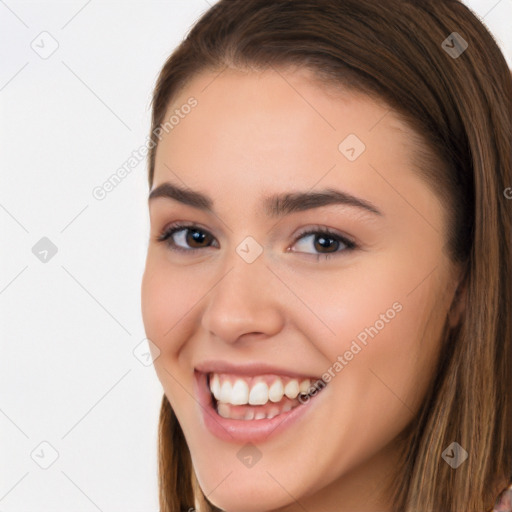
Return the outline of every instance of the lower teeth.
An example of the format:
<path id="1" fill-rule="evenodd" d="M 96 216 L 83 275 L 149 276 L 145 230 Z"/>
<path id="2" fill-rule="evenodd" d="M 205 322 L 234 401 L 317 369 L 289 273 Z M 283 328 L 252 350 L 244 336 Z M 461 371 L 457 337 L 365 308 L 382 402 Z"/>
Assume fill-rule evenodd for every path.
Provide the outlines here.
<path id="1" fill-rule="evenodd" d="M 231 406 L 230 404 L 218 403 L 217 406 L 217 412 L 220 416 L 225 418 L 250 421 L 252 420 L 269 419 L 289 411 L 293 408 L 289 403 L 279 407 L 274 407 L 266 412 L 260 410 L 263 406 Z M 245 407 L 241 411 L 239 407 Z M 239 409 L 233 409 L 233 407 L 237 407 Z"/>
<path id="2" fill-rule="evenodd" d="M 279 406 L 275 405 L 269 410 L 268 402 L 265 406 L 254 406 L 250 405 L 234 406 L 231 404 L 219 402 L 214 399 L 214 404 L 217 414 L 224 418 L 250 421 L 264 419 L 269 419 L 289 411 L 298 406 L 304 403 L 303 400 L 306 400 L 310 395 L 302 393 L 298 395 L 295 405 L 290 401 L 288 401 L 284 404 Z M 262 411 L 266 408 L 267 412 Z"/>

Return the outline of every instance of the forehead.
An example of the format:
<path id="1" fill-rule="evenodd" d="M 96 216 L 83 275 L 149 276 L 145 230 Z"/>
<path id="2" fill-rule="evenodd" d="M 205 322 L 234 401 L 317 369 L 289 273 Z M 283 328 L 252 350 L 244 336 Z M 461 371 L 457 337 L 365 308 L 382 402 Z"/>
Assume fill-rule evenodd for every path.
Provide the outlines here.
<path id="1" fill-rule="evenodd" d="M 212 196 L 221 196 L 230 190 L 232 201 L 238 199 L 246 201 L 260 190 L 285 190 L 293 186 L 310 189 L 318 183 L 324 187 L 343 186 L 346 191 L 376 197 L 382 193 L 382 182 L 375 169 L 385 170 L 401 180 L 415 178 L 410 168 L 408 135 L 409 129 L 389 108 L 362 94 L 322 87 L 306 71 L 286 71 L 268 70 L 260 72 L 227 69 L 221 72 L 204 72 L 190 81 L 167 109 L 164 122 L 172 116 L 180 121 L 163 134 L 156 153 L 154 187 L 168 180 L 182 180 L 183 184 L 209 191 Z M 183 108 L 192 98 L 198 103 L 192 108 Z"/>

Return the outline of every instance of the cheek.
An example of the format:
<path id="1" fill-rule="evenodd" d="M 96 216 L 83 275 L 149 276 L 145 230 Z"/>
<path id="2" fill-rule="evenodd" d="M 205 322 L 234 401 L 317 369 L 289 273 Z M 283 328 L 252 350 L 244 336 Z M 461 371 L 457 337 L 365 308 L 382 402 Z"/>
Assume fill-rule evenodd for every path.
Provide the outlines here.
<path id="1" fill-rule="evenodd" d="M 157 251 L 150 248 L 148 254 L 141 285 L 141 310 L 146 336 L 156 348 L 150 346 L 152 351 L 154 369 L 167 397 L 173 406 L 176 414 L 191 410 L 194 404 L 190 397 L 193 391 L 191 382 L 186 372 L 188 368 L 179 364 L 178 358 L 185 343 L 193 334 L 193 327 L 190 321 L 193 316 L 192 308 L 203 294 L 199 294 L 196 288 L 192 285 L 190 277 L 187 272 L 175 268 Z"/>
<path id="2" fill-rule="evenodd" d="M 320 275 L 313 279 L 301 279 L 295 282 L 296 289 L 300 289 L 302 299 L 316 315 L 307 314 L 299 328 L 308 334 L 327 363 L 323 375 L 324 380 L 329 380 L 346 395 L 342 381 L 346 378 L 374 404 L 382 403 L 382 399 L 393 400 L 403 409 L 399 396 L 411 411 L 420 406 L 423 393 L 430 381 L 439 352 L 442 329 L 446 315 L 444 304 L 436 290 L 436 282 L 433 278 L 425 280 L 420 286 L 416 287 L 426 274 L 413 265 L 387 261 L 383 259 L 372 267 L 343 269 L 339 274 Z M 345 378 L 335 378 L 343 374 Z"/>
<path id="3" fill-rule="evenodd" d="M 174 268 L 160 255 L 150 249 L 147 256 L 146 265 L 141 286 L 141 305 L 143 321 L 147 336 L 156 344 L 163 353 L 176 352 L 179 348 L 179 341 L 183 335 L 177 336 L 186 324 L 187 314 L 192 313 L 191 309 L 200 296 L 195 289 L 187 272 Z"/>
<path id="4" fill-rule="evenodd" d="M 440 338 L 444 317 L 443 302 L 439 300 L 437 285 L 427 281 L 415 289 L 416 284 L 422 280 L 421 271 L 399 268 L 388 263 L 382 272 L 375 268 L 364 273 L 355 269 L 342 272 L 339 279 L 305 280 L 297 284 L 301 297 L 323 321 L 310 317 L 301 320 L 300 330 L 306 332 L 326 361 L 322 377 L 330 387 L 332 402 L 328 410 L 329 424 L 323 427 L 325 439 L 330 439 L 333 454 L 344 453 L 344 458 L 330 459 L 330 455 L 310 453 L 311 459 L 325 457 L 325 464 L 341 474 L 352 463 L 376 452 L 397 436 L 417 414 L 433 375 L 440 345 Z M 322 322 L 328 325 L 335 333 L 330 333 Z"/>
<path id="5" fill-rule="evenodd" d="M 154 368 L 167 396 L 172 404 L 181 404 L 177 412 L 182 412 L 195 404 L 191 399 L 193 393 L 192 380 L 192 371 L 188 358 L 195 345 L 191 340 L 197 338 L 200 316 L 208 290 L 213 286 L 211 270 L 205 267 L 201 271 L 184 266 L 180 267 L 170 262 L 165 252 L 155 248 L 149 248 L 141 288 L 141 305 L 143 321 L 146 335 L 156 347 L 157 357 L 153 354 L 154 360 Z"/>

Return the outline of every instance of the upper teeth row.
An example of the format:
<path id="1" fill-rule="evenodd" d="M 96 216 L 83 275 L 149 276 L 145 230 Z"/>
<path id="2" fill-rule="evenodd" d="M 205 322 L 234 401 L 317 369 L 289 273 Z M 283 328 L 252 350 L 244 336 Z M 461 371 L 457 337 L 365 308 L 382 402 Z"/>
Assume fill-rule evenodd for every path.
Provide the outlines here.
<path id="1" fill-rule="evenodd" d="M 309 378 L 300 381 L 297 379 L 290 379 L 285 386 L 279 377 L 269 387 L 266 382 L 258 381 L 254 383 L 250 386 L 244 379 L 236 379 L 232 385 L 231 380 L 225 380 L 221 383 L 219 375 L 213 374 L 210 379 L 210 389 L 216 399 L 220 402 L 235 405 L 242 405 L 246 404 L 255 405 L 265 405 L 269 400 L 272 402 L 278 402 L 282 400 L 283 396 L 293 399 L 297 397 L 299 393 L 308 393 L 312 384 Z"/>

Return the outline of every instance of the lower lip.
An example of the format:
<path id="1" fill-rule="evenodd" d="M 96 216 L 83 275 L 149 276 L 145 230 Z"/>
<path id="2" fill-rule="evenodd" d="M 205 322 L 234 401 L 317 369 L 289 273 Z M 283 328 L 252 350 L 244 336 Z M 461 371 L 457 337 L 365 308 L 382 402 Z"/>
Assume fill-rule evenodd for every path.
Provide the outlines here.
<path id="1" fill-rule="evenodd" d="M 317 395 L 306 402 L 288 411 L 269 419 L 251 420 L 236 420 L 222 417 L 218 415 L 214 406 L 212 397 L 207 385 L 207 374 L 194 371 L 194 385 L 196 395 L 199 399 L 199 404 L 204 425 L 213 435 L 224 441 L 240 443 L 253 442 L 253 443 L 265 441 L 278 435 L 304 417 L 306 413 L 314 408 L 319 399 Z"/>

